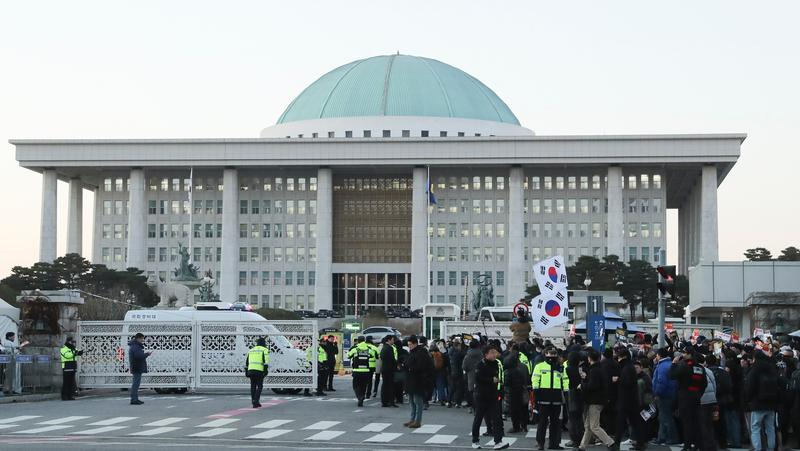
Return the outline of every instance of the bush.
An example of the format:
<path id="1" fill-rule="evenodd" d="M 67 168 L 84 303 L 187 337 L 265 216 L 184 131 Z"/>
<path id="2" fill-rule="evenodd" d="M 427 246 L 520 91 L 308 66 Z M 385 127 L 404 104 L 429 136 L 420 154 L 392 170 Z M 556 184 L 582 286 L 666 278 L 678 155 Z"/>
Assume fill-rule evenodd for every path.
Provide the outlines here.
<path id="1" fill-rule="evenodd" d="M 124 319 L 126 312 L 136 307 L 128 304 L 110 302 L 105 300 L 86 297 L 83 304 L 78 307 L 79 318 L 84 321 L 120 321 Z"/>
<path id="2" fill-rule="evenodd" d="M 269 320 L 301 320 L 302 318 L 294 312 L 289 310 L 268 308 L 260 308 L 254 312 L 258 314 Z"/>

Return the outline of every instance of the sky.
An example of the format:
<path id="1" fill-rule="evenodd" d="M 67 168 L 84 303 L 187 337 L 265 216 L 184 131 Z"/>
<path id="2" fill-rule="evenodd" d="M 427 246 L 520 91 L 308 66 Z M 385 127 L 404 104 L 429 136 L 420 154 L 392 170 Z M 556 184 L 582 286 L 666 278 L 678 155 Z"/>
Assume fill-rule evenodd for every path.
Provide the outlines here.
<path id="1" fill-rule="evenodd" d="M 211 2 L 193 1 L 0 2 L 0 189 L 7 214 L 0 222 L 0 278 L 16 265 L 31 265 L 38 259 L 41 175 L 19 167 L 8 139 L 35 138 L 188 138 L 257 137 L 262 128 L 273 124 L 295 95 L 325 72 L 355 59 L 398 52 L 439 59 L 481 79 L 507 103 L 523 125 L 540 134 L 748 133 L 738 162 L 718 190 L 720 260 L 741 260 L 744 249 L 763 245 L 776 254 L 788 245 L 800 246 L 799 126 L 800 122 L 800 26 L 800 2 L 690 1 L 661 2 L 621 1 L 503 1 L 293 1 L 289 2 L 241 1 Z M 65 252 L 67 185 L 59 182 L 59 256 Z M 84 255 L 91 255 L 92 197 L 84 196 Z M 677 261 L 677 213 L 668 212 L 668 261 Z"/>

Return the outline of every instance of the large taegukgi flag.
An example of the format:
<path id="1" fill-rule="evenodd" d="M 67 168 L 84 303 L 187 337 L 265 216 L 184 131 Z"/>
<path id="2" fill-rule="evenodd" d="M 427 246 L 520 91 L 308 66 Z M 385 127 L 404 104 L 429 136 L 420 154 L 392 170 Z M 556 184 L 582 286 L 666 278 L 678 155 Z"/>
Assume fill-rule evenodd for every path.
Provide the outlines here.
<path id="1" fill-rule="evenodd" d="M 533 265 L 534 275 L 540 290 L 541 294 L 533 299 L 531 316 L 532 316 L 534 330 L 538 332 L 544 331 L 552 327 L 564 324 L 568 321 L 568 302 L 567 287 L 568 283 L 565 265 L 561 256 L 556 256 Z"/>

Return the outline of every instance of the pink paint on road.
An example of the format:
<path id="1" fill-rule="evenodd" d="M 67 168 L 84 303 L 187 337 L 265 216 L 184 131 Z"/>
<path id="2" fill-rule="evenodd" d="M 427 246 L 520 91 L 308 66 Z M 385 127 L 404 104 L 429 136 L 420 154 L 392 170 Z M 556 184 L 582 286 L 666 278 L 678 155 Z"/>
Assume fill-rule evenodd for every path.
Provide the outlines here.
<path id="1" fill-rule="evenodd" d="M 242 408 L 226 411 L 205 417 L 211 419 L 222 418 L 227 418 L 254 412 L 258 411 L 261 409 L 270 407 L 282 404 L 288 402 L 284 400 L 274 400 L 272 401 L 266 401 L 263 403 L 261 408 Z"/>

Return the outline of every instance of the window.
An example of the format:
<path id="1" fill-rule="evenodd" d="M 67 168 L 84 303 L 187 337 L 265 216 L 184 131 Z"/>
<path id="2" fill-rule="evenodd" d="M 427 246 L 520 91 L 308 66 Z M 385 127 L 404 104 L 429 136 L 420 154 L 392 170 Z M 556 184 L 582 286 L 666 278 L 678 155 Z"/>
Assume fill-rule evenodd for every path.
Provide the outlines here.
<path id="1" fill-rule="evenodd" d="M 111 225 L 109 224 L 103 224 L 102 227 L 102 238 L 106 239 L 110 239 L 111 237 Z"/>
<path id="2" fill-rule="evenodd" d="M 389 130 L 382 130 L 382 136 L 383 138 L 387 138 L 391 137 L 391 131 Z"/>
<path id="3" fill-rule="evenodd" d="M 640 222 L 640 236 L 643 238 L 649 238 L 650 234 L 650 230 L 649 226 L 650 224 L 646 222 L 642 222 L 641 224 Z"/>
<path id="4" fill-rule="evenodd" d="M 567 183 L 568 189 L 573 190 L 577 189 L 576 181 L 576 177 L 574 176 L 569 176 L 567 180 Z"/>
<path id="5" fill-rule="evenodd" d="M 156 224 L 148 224 L 148 238 L 156 238 Z"/>
<path id="6" fill-rule="evenodd" d="M 493 213 L 493 200 L 489 199 L 485 200 L 484 201 L 484 213 L 489 214 Z"/>
<path id="7" fill-rule="evenodd" d="M 589 212 L 589 208 L 588 204 L 589 200 L 587 199 L 580 199 L 580 213 L 583 214 L 588 214 Z"/>
<path id="8" fill-rule="evenodd" d="M 534 224 L 530 224 L 530 236 L 533 238 L 538 238 L 540 234 L 540 224 L 536 223 L 532 223 Z"/>
<path id="9" fill-rule="evenodd" d="M 314 286 L 315 284 L 315 271 L 309 271 L 308 276 L 308 285 L 310 286 Z"/>
<path id="10" fill-rule="evenodd" d="M 303 271 L 297 271 L 296 276 L 296 285 L 301 286 L 305 285 L 305 272 Z"/>
<path id="11" fill-rule="evenodd" d="M 543 202 L 543 213 L 548 214 L 552 213 L 553 212 L 552 205 L 552 199 L 544 199 Z"/>
<path id="12" fill-rule="evenodd" d="M 505 190 L 505 177 L 499 176 L 501 177 L 496 177 L 496 183 L 495 185 L 497 190 Z"/>
<path id="13" fill-rule="evenodd" d="M 436 285 L 439 286 L 444 286 L 445 282 L 445 272 L 443 271 L 437 271 L 436 276 Z"/>
<path id="14" fill-rule="evenodd" d="M 641 250 L 641 260 L 648 261 L 650 261 L 649 254 L 649 247 L 642 247 Z"/>
<path id="15" fill-rule="evenodd" d="M 629 247 L 629 251 L 628 260 L 629 262 L 637 259 L 637 247 Z"/>
<path id="16" fill-rule="evenodd" d="M 655 213 L 660 213 L 661 209 L 661 205 L 662 199 L 660 198 L 653 198 L 652 201 L 652 212 Z"/>
<path id="17" fill-rule="evenodd" d="M 496 260 L 499 262 L 504 262 L 505 260 L 505 248 L 503 247 L 499 247 L 495 249 Z"/>
<path id="18" fill-rule="evenodd" d="M 592 224 L 592 238 L 600 238 L 601 224 L 596 222 Z"/>
<path id="19" fill-rule="evenodd" d="M 564 213 L 564 199 L 556 199 L 556 213 Z"/>
<path id="20" fill-rule="evenodd" d="M 287 286 L 292 286 L 293 284 L 293 271 L 285 271 L 284 278 L 284 285 Z"/>
<path id="21" fill-rule="evenodd" d="M 628 236 L 632 238 L 638 237 L 637 236 L 637 223 L 633 222 L 628 224 Z"/>
<path id="22" fill-rule="evenodd" d="M 247 238 L 248 236 L 248 225 L 246 224 L 240 224 L 239 229 L 239 237 L 242 238 Z"/>
<path id="23" fill-rule="evenodd" d="M 643 199 L 640 199 L 640 209 L 641 213 L 648 213 L 649 209 L 649 199 L 645 198 L 641 198 Z"/>
<path id="24" fill-rule="evenodd" d="M 580 179 L 580 188 L 581 190 L 585 190 L 588 189 L 588 177 L 586 176 L 581 176 Z"/>
<path id="25" fill-rule="evenodd" d="M 540 199 L 530 199 L 530 205 L 531 207 L 530 212 L 534 214 L 539 214 L 541 211 L 541 203 Z"/>
<path id="26" fill-rule="evenodd" d="M 346 132 L 345 130 L 345 137 L 348 138 L 352 138 L 352 134 L 353 134 L 351 130 L 347 130 Z"/>
<path id="27" fill-rule="evenodd" d="M 505 212 L 505 200 L 503 199 L 498 199 L 495 201 L 496 209 L 496 213 L 500 214 L 504 214 Z"/>
<path id="28" fill-rule="evenodd" d="M 112 190 L 112 179 L 110 178 L 105 178 L 104 180 L 103 187 L 103 191 L 106 192 L 111 192 Z"/>
<path id="29" fill-rule="evenodd" d="M 574 238 L 576 235 L 577 228 L 577 224 L 573 223 L 569 223 L 567 229 L 567 237 L 570 238 Z"/>
<path id="30" fill-rule="evenodd" d="M 456 286 L 457 284 L 457 272 L 455 271 L 449 271 L 448 274 L 448 285 L 451 286 Z"/>
<path id="31" fill-rule="evenodd" d="M 247 272 L 245 271 L 240 271 L 239 274 L 239 283 L 238 281 L 239 286 L 243 286 L 247 284 Z"/>
<path id="32" fill-rule="evenodd" d="M 496 282 L 497 286 L 504 286 L 505 279 L 504 276 L 504 271 L 497 271 L 496 274 Z"/>
<path id="33" fill-rule="evenodd" d="M 653 237 L 656 238 L 661 238 L 662 236 L 662 223 L 658 222 L 654 222 L 656 223 L 653 223 Z"/>
<path id="34" fill-rule="evenodd" d="M 123 237 L 123 225 L 121 224 L 116 224 L 113 226 L 114 234 L 114 238 L 117 239 L 122 239 Z"/>
<path id="35" fill-rule="evenodd" d="M 402 130 L 401 132 L 401 136 L 405 138 L 411 137 L 410 136 L 410 130 Z"/>
<path id="36" fill-rule="evenodd" d="M 166 262 L 167 260 L 167 248 L 165 247 L 160 247 L 159 250 L 159 262 Z"/>
<path id="37" fill-rule="evenodd" d="M 564 235 L 564 224 L 562 223 L 556 223 L 555 228 L 555 237 L 558 238 L 562 238 Z"/>
<path id="38" fill-rule="evenodd" d="M 628 212 L 631 213 L 636 213 L 637 211 L 637 199 L 633 198 L 630 198 L 629 201 L 629 207 Z"/>
<path id="39" fill-rule="evenodd" d="M 119 200 L 115 200 L 117 201 L 114 201 L 114 214 L 117 215 L 123 215 L 123 201 Z"/>
<path id="40" fill-rule="evenodd" d="M 156 260 L 156 250 L 154 247 L 151 247 L 147 248 L 147 261 L 150 262 L 155 262 Z"/>
<path id="41" fill-rule="evenodd" d="M 556 189 L 559 190 L 563 190 L 564 188 L 564 177 L 558 176 L 560 177 L 556 177 Z"/>
<path id="42" fill-rule="evenodd" d="M 505 224 L 503 223 L 497 223 L 495 227 L 497 237 L 501 238 L 505 237 Z"/>
<path id="43" fill-rule="evenodd" d="M 649 187 L 649 176 L 646 174 L 642 174 L 641 177 L 641 189 L 648 189 Z M 644 252 L 643 255 L 644 257 Z"/>
<path id="44" fill-rule="evenodd" d="M 652 180 L 652 185 L 653 189 L 660 189 L 661 187 L 661 175 L 659 174 L 654 174 Z"/>
<path id="45" fill-rule="evenodd" d="M 370 138 L 371 136 L 371 130 L 363 130 L 363 135 L 361 135 L 365 138 Z"/>
<path id="46" fill-rule="evenodd" d="M 653 250 L 653 261 L 656 263 L 660 263 L 661 248 L 659 247 L 654 247 Z"/>
<path id="47" fill-rule="evenodd" d="M 631 175 L 629 176 L 628 177 L 628 184 L 627 188 L 630 189 L 636 189 L 637 187 L 637 178 L 635 175 Z"/>
<path id="48" fill-rule="evenodd" d="M 155 200 L 149 200 L 148 203 L 148 213 L 149 215 L 153 215 L 157 214 L 157 201 Z"/>
<path id="49" fill-rule="evenodd" d="M 247 262 L 247 248 L 243 247 L 240 247 L 239 250 L 239 262 Z"/>
<path id="50" fill-rule="evenodd" d="M 568 199 L 568 212 L 572 214 L 576 213 L 577 211 L 576 199 Z"/>
<path id="51" fill-rule="evenodd" d="M 427 130 L 421 130 L 421 137 L 429 137 L 429 131 Z"/>
<path id="52" fill-rule="evenodd" d="M 543 237 L 546 238 L 551 238 L 552 236 L 552 224 L 550 223 L 546 223 L 544 224 L 543 233 Z"/>

